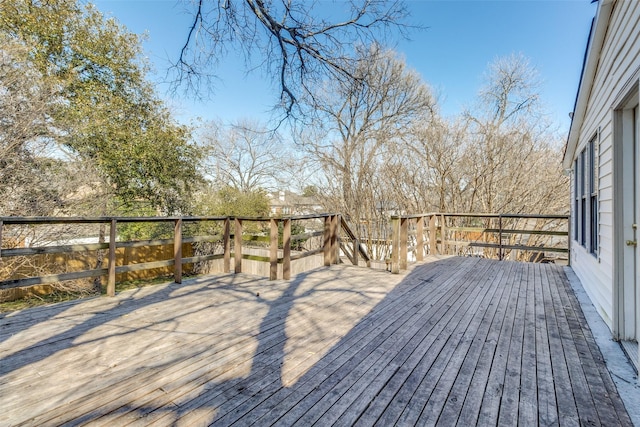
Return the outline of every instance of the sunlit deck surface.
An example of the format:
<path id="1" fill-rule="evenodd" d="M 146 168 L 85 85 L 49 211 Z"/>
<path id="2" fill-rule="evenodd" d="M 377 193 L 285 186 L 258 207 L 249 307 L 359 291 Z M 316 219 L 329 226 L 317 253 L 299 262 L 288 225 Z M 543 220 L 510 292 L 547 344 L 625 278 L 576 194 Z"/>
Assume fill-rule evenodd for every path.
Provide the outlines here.
<path id="1" fill-rule="evenodd" d="M 289 281 L 270 281 L 242 275 L 206 277 L 123 292 L 115 298 L 100 298 L 26 310 L 0 318 L 0 425 L 196 425 L 380 425 L 607 425 L 632 425 L 561 266 L 454 257 L 418 264 L 407 274 L 399 275 L 348 266 L 335 266 L 302 274 Z"/>

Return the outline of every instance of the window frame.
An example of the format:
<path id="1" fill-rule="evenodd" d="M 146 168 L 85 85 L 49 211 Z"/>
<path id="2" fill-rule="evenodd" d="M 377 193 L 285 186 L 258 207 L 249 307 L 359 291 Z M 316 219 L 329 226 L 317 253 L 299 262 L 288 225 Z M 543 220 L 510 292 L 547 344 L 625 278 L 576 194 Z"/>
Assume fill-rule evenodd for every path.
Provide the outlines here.
<path id="1" fill-rule="evenodd" d="M 580 245 L 586 248 L 588 244 L 587 239 L 587 220 L 586 216 L 587 210 L 586 211 L 587 203 L 587 192 L 586 185 L 587 159 L 586 146 L 580 153 L 580 239 L 579 241 Z"/>
<path id="2" fill-rule="evenodd" d="M 574 217 L 574 240 L 579 243 L 580 239 L 580 197 L 579 176 L 580 166 L 579 155 L 575 158 L 574 165 L 574 211 L 573 209 Z"/>
<path id="3" fill-rule="evenodd" d="M 588 142 L 589 158 L 589 187 L 588 191 L 589 203 L 589 229 L 590 233 L 589 240 L 589 252 L 596 257 L 598 256 L 599 242 L 599 212 L 598 189 L 599 163 L 598 146 L 599 132 Z"/>
<path id="4" fill-rule="evenodd" d="M 573 223 L 574 231 L 574 240 L 587 250 L 591 254 L 597 258 L 599 251 L 599 203 L 598 199 L 599 177 L 599 139 L 600 133 L 598 130 L 594 135 L 576 156 L 574 163 L 574 219 Z"/>

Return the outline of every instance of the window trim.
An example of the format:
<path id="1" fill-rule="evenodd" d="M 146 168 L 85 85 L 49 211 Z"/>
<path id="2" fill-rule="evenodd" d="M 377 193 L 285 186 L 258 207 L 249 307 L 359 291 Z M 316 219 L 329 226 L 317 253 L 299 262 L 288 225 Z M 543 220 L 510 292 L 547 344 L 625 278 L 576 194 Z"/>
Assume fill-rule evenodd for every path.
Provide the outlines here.
<path id="1" fill-rule="evenodd" d="M 589 141 L 588 145 L 589 157 L 589 187 L 588 191 L 589 203 L 589 229 L 590 233 L 589 240 L 589 251 L 593 256 L 598 257 L 599 249 L 599 199 L 598 195 L 599 181 L 599 165 L 600 161 L 599 154 L 599 142 L 600 132 L 598 131 Z"/>
<path id="2" fill-rule="evenodd" d="M 587 249 L 587 229 L 586 206 L 587 206 L 586 176 L 587 164 L 586 147 L 580 151 L 580 192 L 579 196 L 580 204 L 580 237 L 579 244 Z"/>
<path id="3" fill-rule="evenodd" d="M 574 162 L 574 240 L 588 251 L 592 255 L 597 258 L 599 254 L 599 199 L 598 195 L 599 185 L 599 149 L 600 131 L 598 130 L 578 153 Z"/>

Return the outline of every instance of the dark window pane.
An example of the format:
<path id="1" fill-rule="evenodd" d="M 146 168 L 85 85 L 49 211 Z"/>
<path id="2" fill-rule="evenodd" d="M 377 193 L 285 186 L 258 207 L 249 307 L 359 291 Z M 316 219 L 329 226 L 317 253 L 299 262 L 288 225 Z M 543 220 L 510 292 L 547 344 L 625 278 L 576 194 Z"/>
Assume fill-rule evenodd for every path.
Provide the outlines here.
<path id="1" fill-rule="evenodd" d="M 591 221 L 590 228 L 590 252 L 593 254 L 597 254 L 598 242 L 598 207 L 597 198 L 595 195 L 590 198 L 590 217 Z"/>
<path id="2" fill-rule="evenodd" d="M 596 188 L 595 185 L 595 138 L 590 141 L 589 146 L 589 193 L 592 194 L 594 193 Z"/>
<path id="3" fill-rule="evenodd" d="M 581 222 L 580 244 L 583 246 L 587 245 L 586 244 L 586 211 L 586 198 L 582 198 L 581 203 L 581 217 L 580 224 Z"/>

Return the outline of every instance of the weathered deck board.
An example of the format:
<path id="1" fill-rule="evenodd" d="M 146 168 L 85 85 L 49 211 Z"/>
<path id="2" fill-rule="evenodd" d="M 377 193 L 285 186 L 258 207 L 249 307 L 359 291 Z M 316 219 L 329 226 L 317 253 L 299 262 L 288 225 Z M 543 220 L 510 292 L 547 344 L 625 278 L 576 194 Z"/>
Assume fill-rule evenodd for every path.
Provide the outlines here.
<path id="1" fill-rule="evenodd" d="M 538 409 L 538 420 L 540 425 L 556 425 L 558 421 L 556 396 L 554 391 L 555 387 L 551 359 L 549 331 L 549 327 L 548 322 L 550 321 L 545 314 L 545 301 L 543 289 L 548 282 L 548 278 L 544 266 L 540 266 L 536 265 L 536 273 L 534 276 L 534 284 L 536 299 L 535 309 L 536 361 Z"/>
<path id="2" fill-rule="evenodd" d="M 497 338 L 497 345 L 493 354 L 488 355 L 493 359 L 490 368 L 478 415 L 478 425 L 496 425 L 498 421 L 501 401 L 505 387 L 505 379 L 515 319 L 517 311 L 517 305 L 519 297 L 520 285 L 521 268 L 518 266 L 513 266 L 511 273 L 504 282 L 504 286 L 512 288 L 509 297 L 500 332 Z"/>
<path id="3" fill-rule="evenodd" d="M 492 364 L 505 318 L 511 299 L 511 295 L 518 292 L 511 286 L 501 286 L 501 292 L 496 304 L 496 311 L 491 323 L 485 340 L 480 344 L 481 348 L 477 365 L 471 375 L 469 387 L 458 418 L 459 425 L 474 425 L 477 423 Z M 514 269 L 514 264 L 505 265 L 503 280 L 507 280 Z"/>
<path id="4" fill-rule="evenodd" d="M 464 317 L 455 318 L 451 326 L 456 326 L 451 334 L 445 332 L 446 343 L 434 361 L 430 362 L 431 366 L 424 376 L 418 388 L 400 418 L 400 423 L 433 423 L 439 418 L 441 403 L 446 402 L 448 391 L 460 370 L 459 366 L 467 352 L 468 333 L 474 334 L 479 323 L 478 315 L 482 315 L 484 309 L 491 301 L 491 294 L 490 289 L 484 289 L 493 274 L 493 268 L 485 272 L 477 271 L 478 277 L 474 277 L 471 284 L 472 288 L 478 288 L 479 294 L 469 293 L 464 308 Z M 453 395 L 450 399 L 456 399 Z M 423 398 L 426 404 L 422 404 Z"/>
<path id="5" fill-rule="evenodd" d="M 439 419 L 453 421 L 459 418 L 461 413 L 463 404 L 468 400 L 470 401 L 477 400 L 479 405 L 482 393 L 472 394 L 474 389 L 470 386 L 475 372 L 479 372 L 482 375 L 480 368 L 482 349 L 487 341 L 492 327 L 500 309 L 504 307 L 508 298 L 502 298 L 509 290 L 505 287 L 499 285 L 504 276 L 509 274 L 510 268 L 500 268 L 498 275 L 488 278 L 493 281 L 492 286 L 493 290 L 492 294 L 486 293 L 490 297 L 490 304 L 486 307 L 485 314 L 479 323 L 468 325 L 472 332 L 475 328 L 476 334 L 473 338 L 473 342 L 467 351 L 463 354 L 464 360 L 463 364 L 457 372 L 452 372 L 456 374 L 455 381 Z M 469 423 L 468 419 L 462 423 Z"/>
<path id="6" fill-rule="evenodd" d="M 183 285 L 168 284 L 122 293 L 114 299 L 101 298 L 21 311 L 0 317 L 0 425 L 304 425 L 517 425 L 632 425 L 561 267 L 454 257 L 426 262 L 404 276 L 340 265 L 303 274 L 289 281 L 272 282 L 247 276 L 231 275 L 185 281 Z"/>

